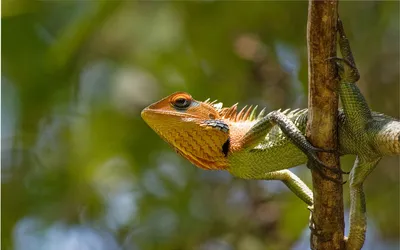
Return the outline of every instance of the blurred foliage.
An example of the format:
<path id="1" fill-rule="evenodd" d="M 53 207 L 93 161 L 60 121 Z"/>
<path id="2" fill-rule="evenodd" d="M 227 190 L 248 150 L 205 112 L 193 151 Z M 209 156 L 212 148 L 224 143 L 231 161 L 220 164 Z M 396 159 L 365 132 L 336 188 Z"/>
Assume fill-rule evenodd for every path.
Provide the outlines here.
<path id="1" fill-rule="evenodd" d="M 228 105 L 238 102 L 265 106 L 269 109 L 307 107 L 307 77 L 306 24 L 308 2 L 177 2 L 59 1 L 3 0 L 2 5 L 2 208 L 1 235 L 2 249 L 144 249 L 254 250 L 263 249 L 306 249 L 308 245 L 308 211 L 305 205 L 279 182 L 246 181 L 235 179 L 226 173 L 199 170 L 175 154 L 140 118 L 140 111 L 149 104 L 175 91 L 189 91 L 196 99 L 217 98 Z M 399 2 L 340 2 L 340 13 L 351 42 L 362 77 L 359 85 L 372 108 L 399 118 Z M 369 222 L 366 249 L 399 249 L 399 157 L 383 159 L 365 184 Z M 293 169 L 310 184 L 310 175 L 305 166 Z M 355 158 L 350 156 L 343 159 L 343 169 L 349 169 Z"/>

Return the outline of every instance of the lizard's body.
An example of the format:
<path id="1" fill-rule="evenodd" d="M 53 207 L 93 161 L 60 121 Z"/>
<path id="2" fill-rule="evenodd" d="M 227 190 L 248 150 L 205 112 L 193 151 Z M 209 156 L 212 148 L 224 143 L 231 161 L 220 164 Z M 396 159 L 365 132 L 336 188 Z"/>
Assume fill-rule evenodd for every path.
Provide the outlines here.
<path id="1" fill-rule="evenodd" d="M 304 137 L 307 120 L 307 110 L 287 111 L 274 111 L 264 115 L 262 110 L 258 117 L 254 108 L 244 108 L 238 113 L 236 105 L 224 109 L 221 103 L 194 100 L 188 93 L 178 92 L 167 97 L 151 105 L 142 111 L 142 117 L 154 131 L 175 148 L 177 152 L 197 166 L 204 169 L 212 169 L 227 170 L 235 176 L 248 179 L 281 180 L 298 196 L 309 205 L 313 204 L 312 192 L 299 178 L 287 169 L 306 163 L 309 159 L 317 167 L 323 165 L 317 158 L 316 153 L 323 150 L 313 147 Z M 384 155 L 400 155 L 400 121 L 391 117 L 370 111 L 364 98 L 355 84 L 358 79 L 358 73 L 355 67 L 348 43 L 343 30 L 339 30 L 341 38 L 339 42 L 342 53 L 347 62 L 338 61 L 340 79 L 339 92 L 342 103 L 343 109 L 338 111 L 339 155 L 352 154 L 357 155 L 356 162 L 350 174 L 350 196 L 351 200 L 350 217 L 350 231 L 347 249 L 359 249 L 363 246 L 366 223 L 364 194 L 362 190 L 363 181 Z"/>
<path id="2" fill-rule="evenodd" d="M 278 126 L 274 126 L 264 139 L 250 149 L 244 150 L 240 148 L 233 148 L 227 156 L 229 164 L 227 170 L 236 176 L 243 178 L 250 178 L 265 172 L 265 169 L 272 171 L 287 169 L 299 165 L 306 163 L 307 159 L 306 155 L 286 137 Z M 372 157 L 376 157 L 383 154 L 388 155 L 395 155 L 400 153 L 400 146 L 396 137 L 400 136 L 400 131 L 387 129 L 387 133 L 383 137 L 381 129 L 384 123 L 391 128 L 390 121 L 397 125 L 398 121 L 390 117 L 374 112 L 371 113 L 374 122 L 370 124 L 368 139 L 371 138 L 371 142 L 365 143 L 364 136 L 357 134 L 349 127 L 343 110 L 339 110 L 338 115 L 339 141 L 339 154 L 342 155 L 350 154 L 357 155 L 358 152 L 363 151 Z M 304 136 L 307 123 L 307 109 L 293 111 L 288 110 L 285 112 L 287 116 L 301 132 Z M 240 123 L 227 121 L 224 121 L 231 126 L 231 133 L 238 135 L 232 138 L 233 143 L 238 143 L 234 141 L 240 141 L 240 137 L 244 135 L 244 131 L 248 130 L 257 121 L 250 121 L 246 126 L 246 130 L 237 133 L 233 128 L 244 126 Z M 380 141 L 386 140 L 385 147 L 381 149 Z M 381 134 L 377 135 L 373 138 L 374 131 L 376 133 L 381 132 Z M 380 149 L 375 153 L 375 149 Z"/>
<path id="3" fill-rule="evenodd" d="M 246 130 L 237 129 L 241 132 L 236 132 L 235 127 L 241 127 L 243 122 L 230 122 L 228 118 L 227 124 L 231 124 L 231 133 L 236 135 L 231 140 L 232 147 L 227 157 L 229 162 L 227 170 L 237 177 L 250 179 L 256 176 L 262 175 L 265 171 L 265 167 L 266 165 L 270 172 L 280 170 L 287 169 L 307 162 L 307 156 L 286 137 L 278 126 L 274 126 L 268 134 L 259 142 L 253 146 L 246 149 L 240 146 L 241 137 L 258 121 L 256 120 L 252 121 L 246 126 Z M 305 133 L 307 118 L 307 110 L 302 110 L 293 112 L 287 111 L 289 113 L 288 117 L 303 134 Z"/>
<path id="4" fill-rule="evenodd" d="M 194 113 L 181 120 L 182 111 L 176 112 L 181 123 L 175 128 L 171 109 L 174 109 L 169 102 L 175 98 L 182 96 L 186 98 L 192 98 L 186 93 L 178 92 L 148 107 L 142 112 L 142 116 L 157 133 L 174 147 L 176 151 L 198 167 L 209 170 L 225 170 L 237 177 L 247 179 L 277 179 L 285 181 L 287 171 L 281 171 L 306 163 L 308 157 L 282 131 L 279 126 L 272 126 L 271 130 L 254 144 L 246 146 L 247 141 L 243 139 L 253 126 L 264 117 L 263 111 L 255 118 L 255 110 L 243 108 L 240 112 L 237 112 L 237 105 L 227 108 L 222 108 L 222 103 L 215 104 L 208 101 L 203 102 L 195 100 L 191 100 L 194 109 L 201 109 L 212 113 L 216 120 L 226 125 L 229 131 L 225 132 L 219 129 L 212 129 L 211 124 L 207 131 L 203 121 L 210 121 L 209 114 L 199 113 Z M 371 121 L 360 131 L 354 130 L 346 118 L 345 113 L 341 108 L 338 112 L 339 150 L 339 155 L 353 154 L 357 156 L 359 152 L 371 159 L 381 158 L 381 155 L 400 155 L 400 143 L 398 139 L 400 135 L 399 120 L 371 111 Z M 280 113 L 289 118 L 304 136 L 307 123 L 307 109 L 300 110 L 286 110 Z M 351 97 L 360 93 L 353 83 L 340 85 L 341 98 Z M 300 198 L 310 205 L 312 204 L 312 198 L 309 190 L 293 190 L 289 183 L 285 182 Z M 223 146 L 229 140 L 229 150 L 224 153 Z M 151 122 L 151 116 L 162 123 Z M 209 143 L 213 137 L 221 139 Z M 270 177 L 265 175 L 269 173 L 274 173 Z M 382 130 L 385 126 L 389 129 Z M 163 120 L 163 116 L 169 117 Z M 302 192 L 306 192 L 305 196 Z"/>

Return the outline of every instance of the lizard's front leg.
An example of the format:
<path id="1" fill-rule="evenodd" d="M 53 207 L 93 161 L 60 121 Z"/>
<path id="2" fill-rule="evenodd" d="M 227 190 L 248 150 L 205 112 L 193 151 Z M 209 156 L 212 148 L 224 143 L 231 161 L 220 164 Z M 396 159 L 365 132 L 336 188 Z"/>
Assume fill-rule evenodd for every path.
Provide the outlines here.
<path id="1" fill-rule="evenodd" d="M 325 175 L 321 169 L 326 168 L 339 174 L 348 173 L 337 169 L 327 166 L 322 162 L 318 159 L 317 152 L 332 152 L 332 150 L 325 150 L 317 148 L 310 144 L 302 133 L 291 120 L 279 111 L 273 111 L 268 114 L 257 122 L 243 137 L 243 148 L 250 147 L 258 142 L 265 137 L 265 136 L 271 129 L 275 125 L 279 126 L 282 132 L 288 137 L 290 141 L 302 151 L 308 158 L 310 162 L 310 166 L 315 168 L 317 170 L 326 178 L 333 181 L 337 182 L 337 180 Z"/>

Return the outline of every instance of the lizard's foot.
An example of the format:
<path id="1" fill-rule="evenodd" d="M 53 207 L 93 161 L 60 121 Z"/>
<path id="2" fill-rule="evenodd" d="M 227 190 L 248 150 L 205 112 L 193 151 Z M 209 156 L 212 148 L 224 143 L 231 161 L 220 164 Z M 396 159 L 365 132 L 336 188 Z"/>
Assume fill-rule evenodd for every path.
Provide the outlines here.
<path id="1" fill-rule="evenodd" d="M 309 228 L 311 232 L 311 234 L 317 237 L 322 239 L 324 241 L 328 241 L 331 237 L 330 233 L 326 232 L 325 232 L 319 227 L 318 226 L 314 219 L 313 214 L 313 206 L 308 206 L 308 208 L 310 211 L 309 224 Z"/>
<path id="2" fill-rule="evenodd" d="M 336 57 L 330 57 L 325 60 L 326 61 L 332 61 L 336 62 L 340 65 L 343 65 L 343 63 L 347 65 L 347 66 L 351 68 L 356 69 L 356 67 L 352 62 L 347 59 L 338 57 L 334 56 Z"/>
<path id="3" fill-rule="evenodd" d="M 326 60 L 334 60 L 337 66 L 339 75 L 341 79 L 347 82 L 355 83 L 360 79 L 360 75 L 356 66 L 349 42 L 344 30 L 343 25 L 339 18 L 337 22 L 338 42 L 341 53 L 343 58 L 331 57 Z"/>
<path id="4" fill-rule="evenodd" d="M 330 180 L 338 182 L 335 179 L 325 175 L 322 169 L 326 169 L 333 172 L 333 173 L 340 174 L 349 174 L 349 172 L 341 171 L 343 170 L 330 166 L 327 165 L 318 158 L 317 153 L 322 152 L 329 153 L 333 153 L 337 151 L 334 149 L 323 149 L 316 147 L 312 145 L 307 141 L 303 142 L 305 143 L 301 143 L 300 142 L 299 147 L 304 153 L 307 157 L 310 163 L 306 165 L 311 169 L 315 169 L 319 171 L 321 175 Z"/>
<path id="5" fill-rule="evenodd" d="M 347 174 L 349 173 L 341 170 L 342 169 L 337 169 L 335 168 L 326 166 L 317 158 L 318 160 L 309 159 L 307 166 L 309 169 L 313 169 L 319 172 L 320 175 L 324 178 L 331 181 L 336 183 L 345 184 L 346 182 L 347 181 L 343 182 L 342 181 L 335 178 L 329 176 L 324 173 L 323 169 L 335 170 L 334 171 L 335 173 L 340 174 Z"/>
<path id="6" fill-rule="evenodd" d="M 322 169 L 327 169 L 335 173 L 340 174 L 348 174 L 351 172 L 347 172 L 340 169 L 329 166 L 328 166 L 319 159 L 316 153 L 319 152 L 325 152 L 332 153 L 336 151 L 331 149 L 326 150 L 317 148 L 312 146 L 306 153 L 307 157 L 308 157 L 309 161 L 313 162 L 312 166 L 313 168 L 321 170 Z"/>
<path id="7" fill-rule="evenodd" d="M 350 60 L 346 58 L 332 57 L 329 58 L 325 60 L 334 61 L 336 65 L 339 77 L 346 82 L 350 82 L 354 83 L 358 81 L 360 77 L 358 70 L 354 63 Z"/>
<path id="8" fill-rule="evenodd" d="M 335 57 L 330 57 L 325 60 L 326 61 L 334 61 L 337 65 L 340 71 L 344 71 L 345 70 L 345 66 L 349 68 L 350 68 L 351 71 L 357 71 L 357 75 L 358 73 L 358 69 L 357 69 L 356 65 L 349 60 L 345 58 Z M 356 76 L 359 77 L 358 75 Z M 356 82 L 358 79 L 355 81 Z"/>

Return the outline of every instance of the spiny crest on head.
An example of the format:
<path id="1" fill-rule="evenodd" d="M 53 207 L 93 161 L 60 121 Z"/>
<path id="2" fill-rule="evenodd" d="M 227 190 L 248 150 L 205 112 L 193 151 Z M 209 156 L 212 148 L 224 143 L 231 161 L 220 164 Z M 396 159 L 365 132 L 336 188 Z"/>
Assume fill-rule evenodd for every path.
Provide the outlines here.
<path id="1" fill-rule="evenodd" d="M 253 106 L 246 107 L 248 106 L 243 107 L 238 113 L 237 111 L 237 107 L 238 103 L 235 104 L 230 107 L 223 107 L 223 103 L 221 102 L 217 102 L 217 100 L 211 101 L 208 99 L 203 102 L 207 104 L 208 104 L 215 108 L 223 119 L 228 119 L 234 121 L 244 121 L 248 120 L 252 121 L 252 120 L 260 118 L 265 113 L 265 109 L 264 108 L 256 118 L 256 114 L 257 106 L 253 107 Z"/>
<path id="2" fill-rule="evenodd" d="M 204 101 L 204 103 L 209 105 L 213 107 L 218 111 L 221 109 L 222 109 L 223 104 L 222 102 L 216 103 L 218 102 L 217 100 L 211 101 L 210 102 L 210 98 L 208 98 L 208 99 Z"/>
<path id="3" fill-rule="evenodd" d="M 230 107 L 223 107 L 223 102 L 217 102 L 217 100 L 211 101 L 208 99 L 204 102 L 215 108 L 223 119 L 228 119 L 235 122 L 240 121 L 250 121 L 257 120 L 263 118 L 266 114 L 266 108 L 264 108 L 257 114 L 257 110 L 258 106 L 257 105 L 253 107 L 252 105 L 248 107 L 246 104 L 238 113 L 238 102 Z M 283 111 L 279 109 L 278 111 L 285 115 L 289 118 L 300 115 L 308 111 L 306 109 L 293 109 L 295 110 L 287 109 Z"/>

